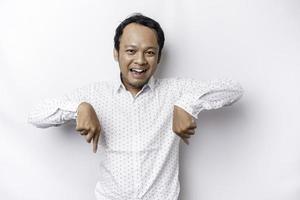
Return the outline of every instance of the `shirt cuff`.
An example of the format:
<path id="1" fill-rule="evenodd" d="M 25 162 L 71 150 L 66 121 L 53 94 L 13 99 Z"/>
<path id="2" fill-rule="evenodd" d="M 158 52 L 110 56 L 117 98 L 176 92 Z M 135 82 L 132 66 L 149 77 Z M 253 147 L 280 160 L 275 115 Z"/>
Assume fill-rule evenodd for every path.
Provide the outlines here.
<path id="1" fill-rule="evenodd" d="M 180 97 L 180 99 L 173 105 L 175 105 L 182 108 L 183 109 L 192 116 L 197 119 L 198 119 L 198 115 L 204 108 L 203 104 L 206 102 L 198 98 L 195 98 L 194 95 L 190 94 L 185 94 L 184 96 Z"/>
<path id="2" fill-rule="evenodd" d="M 77 110 L 80 103 L 82 103 L 81 101 L 79 102 L 68 102 L 59 108 L 63 111 L 64 114 L 63 115 L 64 120 L 69 120 L 78 118 L 77 117 Z"/>

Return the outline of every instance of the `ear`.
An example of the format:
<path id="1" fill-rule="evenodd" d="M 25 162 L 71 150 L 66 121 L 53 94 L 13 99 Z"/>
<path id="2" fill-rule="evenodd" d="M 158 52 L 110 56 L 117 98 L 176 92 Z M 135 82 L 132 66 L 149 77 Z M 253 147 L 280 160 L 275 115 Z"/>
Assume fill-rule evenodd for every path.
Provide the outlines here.
<path id="1" fill-rule="evenodd" d="M 118 62 L 118 58 L 119 56 L 118 51 L 114 48 L 113 52 L 114 60 Z"/>
<path id="2" fill-rule="evenodd" d="M 157 63 L 158 64 L 159 64 L 161 59 L 161 54 L 158 58 Z"/>
<path id="3" fill-rule="evenodd" d="M 158 53 L 160 53 L 158 56 L 157 64 L 159 64 L 161 60 L 162 56 L 162 53 L 164 52 L 160 51 L 160 48 Z"/>

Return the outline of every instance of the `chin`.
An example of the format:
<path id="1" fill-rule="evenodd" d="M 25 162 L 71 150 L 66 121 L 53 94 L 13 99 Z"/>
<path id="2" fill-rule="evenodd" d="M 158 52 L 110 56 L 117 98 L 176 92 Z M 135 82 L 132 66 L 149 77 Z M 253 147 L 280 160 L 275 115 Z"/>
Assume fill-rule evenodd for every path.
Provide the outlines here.
<path id="1" fill-rule="evenodd" d="M 135 81 L 131 83 L 131 86 L 135 88 L 141 89 L 147 82 L 148 81 L 143 80 L 141 81 Z"/>

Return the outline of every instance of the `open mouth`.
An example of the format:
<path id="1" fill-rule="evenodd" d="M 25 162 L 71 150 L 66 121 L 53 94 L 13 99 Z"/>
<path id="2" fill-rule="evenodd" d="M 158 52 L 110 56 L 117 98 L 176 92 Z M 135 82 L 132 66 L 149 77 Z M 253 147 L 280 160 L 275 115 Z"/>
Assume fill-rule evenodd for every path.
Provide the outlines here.
<path id="1" fill-rule="evenodd" d="M 131 68 L 130 71 L 135 78 L 139 78 L 143 77 L 143 76 L 147 70 L 148 69 L 143 69 Z"/>

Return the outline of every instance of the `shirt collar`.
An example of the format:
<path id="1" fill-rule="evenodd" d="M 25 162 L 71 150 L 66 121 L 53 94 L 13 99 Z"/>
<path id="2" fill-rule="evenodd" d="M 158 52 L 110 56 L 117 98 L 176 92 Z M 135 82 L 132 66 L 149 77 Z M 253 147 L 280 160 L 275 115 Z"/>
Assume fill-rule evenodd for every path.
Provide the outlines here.
<path id="1" fill-rule="evenodd" d="M 114 88 L 114 93 L 115 93 L 119 92 L 121 88 L 126 89 L 122 81 L 121 80 L 121 73 L 120 73 L 115 83 Z M 155 86 L 156 80 L 156 78 L 152 75 L 147 83 L 143 86 L 142 90 L 143 90 L 147 87 L 149 87 L 151 91 L 152 90 L 153 90 Z"/>

